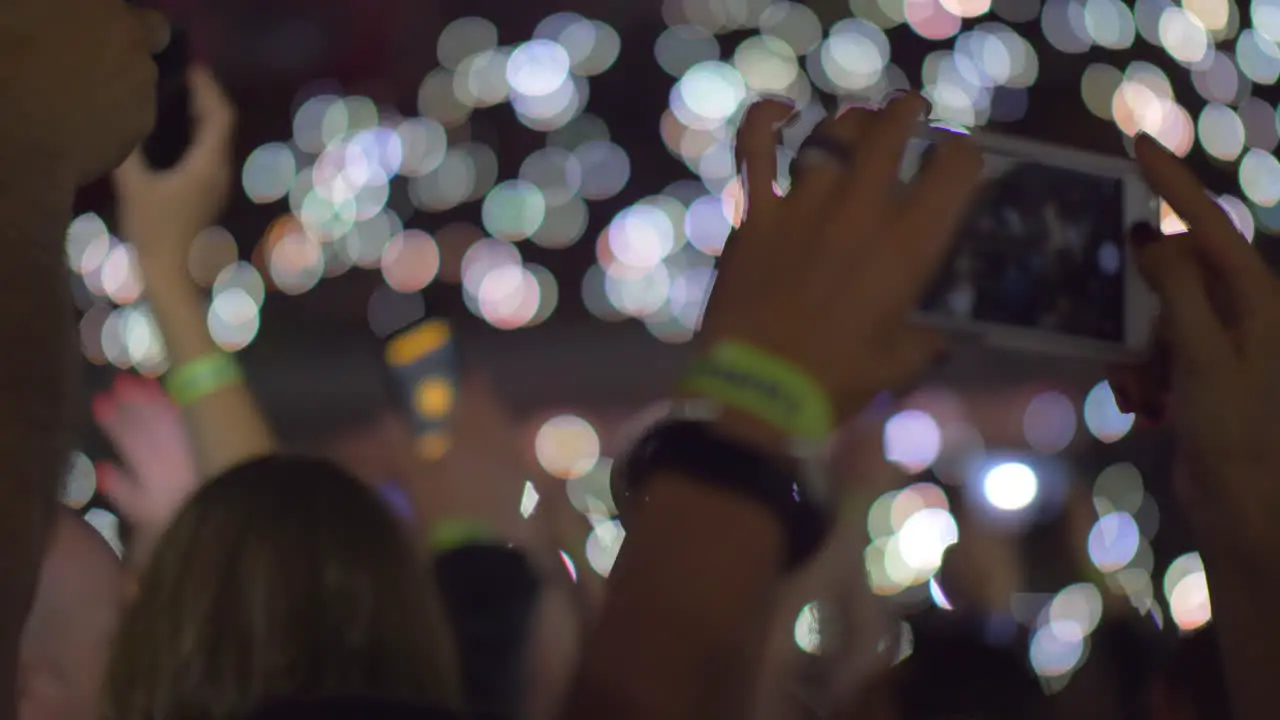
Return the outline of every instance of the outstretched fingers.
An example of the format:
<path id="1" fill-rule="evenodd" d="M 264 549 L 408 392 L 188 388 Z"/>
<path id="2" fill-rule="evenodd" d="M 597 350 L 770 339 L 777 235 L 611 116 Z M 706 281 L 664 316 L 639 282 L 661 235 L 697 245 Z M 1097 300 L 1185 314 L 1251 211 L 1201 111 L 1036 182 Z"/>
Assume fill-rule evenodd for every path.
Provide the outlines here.
<path id="1" fill-rule="evenodd" d="M 922 121 L 928 109 L 928 102 L 917 93 L 908 93 L 893 100 L 868 123 L 862 138 L 850 172 L 845 174 L 841 187 L 834 198 L 837 223 L 849 224 L 865 221 L 870 213 L 880 213 L 892 206 L 898 193 L 902 160 L 908 141 L 922 129 Z"/>
<path id="2" fill-rule="evenodd" d="M 776 209 L 781 200 L 773 189 L 778 176 L 778 153 L 780 128 L 795 112 L 794 107 L 786 102 L 775 100 L 765 100 L 753 104 L 746 112 L 736 138 L 735 151 L 741 175 L 748 213 L 769 213 Z"/>
<path id="3" fill-rule="evenodd" d="M 981 152 L 970 137 L 959 134 L 948 134 L 943 138 L 908 188 L 897 225 L 898 231 L 893 234 L 895 246 L 882 248 L 880 252 L 891 254 L 896 260 L 899 282 L 897 297 L 912 308 L 933 280 L 954 243 L 956 231 L 966 216 L 980 184 L 983 162 Z"/>
<path id="4" fill-rule="evenodd" d="M 1135 230 L 1135 240 L 1141 247 L 1138 253 L 1139 270 L 1160 298 L 1164 325 L 1163 330 L 1178 362 L 1195 366 L 1197 370 L 1207 371 L 1228 366 L 1232 347 L 1231 337 L 1213 305 L 1202 266 L 1198 262 L 1193 235 L 1187 234 L 1155 238 L 1153 228 Z"/>
<path id="5" fill-rule="evenodd" d="M 1246 316 L 1259 314 L 1262 308 L 1269 307 L 1274 296 L 1274 279 L 1260 256 L 1239 232 L 1224 209 L 1213 200 L 1191 169 L 1148 136 L 1140 134 L 1135 145 L 1137 160 L 1147 182 L 1191 228 L 1195 251 L 1225 279 L 1225 292 L 1230 294 L 1233 304 Z"/>

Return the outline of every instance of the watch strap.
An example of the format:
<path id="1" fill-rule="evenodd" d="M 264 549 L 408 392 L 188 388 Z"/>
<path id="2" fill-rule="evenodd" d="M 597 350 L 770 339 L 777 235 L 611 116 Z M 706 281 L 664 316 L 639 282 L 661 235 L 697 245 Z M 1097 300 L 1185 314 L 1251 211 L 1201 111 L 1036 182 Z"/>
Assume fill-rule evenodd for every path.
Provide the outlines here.
<path id="1" fill-rule="evenodd" d="M 833 521 L 823 504 L 808 492 L 801 481 L 799 461 L 777 456 L 719 434 L 709 423 L 693 420 L 678 420 L 663 423 L 649 430 L 617 467 L 622 476 L 613 485 L 625 497 L 617 498 L 620 509 L 643 502 L 649 481 L 662 474 L 675 474 L 690 481 L 719 488 L 751 499 L 768 508 L 781 523 L 787 538 L 786 569 L 791 571 L 817 553 L 827 536 Z"/>

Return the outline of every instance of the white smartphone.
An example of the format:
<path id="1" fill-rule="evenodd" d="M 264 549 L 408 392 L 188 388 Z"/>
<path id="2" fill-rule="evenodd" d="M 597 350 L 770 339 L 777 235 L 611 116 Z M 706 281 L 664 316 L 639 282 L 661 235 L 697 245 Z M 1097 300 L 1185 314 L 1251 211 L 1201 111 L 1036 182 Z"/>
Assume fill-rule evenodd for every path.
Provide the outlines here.
<path id="1" fill-rule="evenodd" d="M 1130 160 L 1006 136 L 974 134 L 984 154 L 984 181 L 969 215 L 958 230 L 954 250 L 925 299 L 917 320 L 989 344 L 1013 349 L 1109 360 L 1135 359 L 1147 353 L 1159 303 L 1139 275 L 1128 250 L 1128 230 L 1143 222 L 1159 227 L 1159 203 Z M 904 181 L 913 176 L 944 129 L 933 129 L 910 143 L 901 170 Z"/>

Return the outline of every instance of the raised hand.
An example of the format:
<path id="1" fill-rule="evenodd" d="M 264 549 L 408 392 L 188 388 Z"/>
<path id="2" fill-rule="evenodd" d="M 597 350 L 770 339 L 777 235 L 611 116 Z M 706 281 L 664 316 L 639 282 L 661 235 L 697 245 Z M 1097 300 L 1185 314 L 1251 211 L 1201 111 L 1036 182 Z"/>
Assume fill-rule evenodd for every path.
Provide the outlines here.
<path id="1" fill-rule="evenodd" d="M 172 272 L 186 272 L 189 243 L 202 231 L 216 222 L 228 202 L 233 176 L 233 146 L 236 115 L 233 105 L 208 68 L 194 67 L 189 74 L 194 128 L 192 144 L 176 166 L 166 171 L 150 169 L 141 152 L 135 150 L 113 176 L 118 200 L 121 235 L 138 247 L 141 260 L 150 269 L 164 266 Z M 157 278 L 147 277 L 148 283 Z"/>
<path id="2" fill-rule="evenodd" d="M 482 523 L 490 527 L 506 542 L 525 542 L 532 527 L 520 514 L 520 499 L 528 472 L 518 450 L 518 440 L 514 421 L 486 376 L 475 374 L 463 378 L 452 421 L 452 441 L 449 450 L 439 462 L 422 464 L 420 476 L 410 481 L 408 490 L 414 501 L 416 514 L 429 525 L 434 522 L 460 520 Z"/>
<path id="3" fill-rule="evenodd" d="M 67 183 L 82 184 L 95 180 L 117 165 L 151 128 L 155 116 L 157 70 L 149 55 L 167 44 L 167 24 L 154 12 L 130 7 L 120 0 L 16 0 L 0 5 L 0 65 L 11 69 L 0 81 L 0 96 L 4 102 L 3 132 L 13 148 L 48 162 L 39 172 L 68 173 Z"/>
<path id="4" fill-rule="evenodd" d="M 660 426 L 640 444 L 653 452 L 633 454 L 627 469 L 643 479 L 627 488 L 642 499 L 610 580 L 610 590 L 584 654 L 580 695 L 571 703 L 566 718 L 746 717 L 758 668 L 781 569 L 810 554 L 824 511 L 795 490 L 801 481 L 826 494 L 809 472 L 779 477 L 770 471 L 788 465 L 797 442 L 821 441 L 883 390 L 905 386 L 936 359 L 942 340 L 909 321 L 945 257 L 978 183 L 982 162 L 976 146 L 962 135 L 949 136 L 910 183 L 904 186 L 899 173 L 907 142 L 921 129 L 928 104 L 914 93 L 896 99 L 881 111 L 854 110 L 834 119 L 799 158 L 801 171 L 787 197 L 776 196 L 778 130 L 792 111 L 783 103 L 763 101 L 748 110 L 737 139 L 747 198 L 746 220 L 729 241 L 702 324 L 699 363 L 675 392 L 679 397 L 720 407 L 705 421 Z M 644 467 L 663 451 L 699 441 L 737 463 L 732 471 L 694 468 L 690 458 Z M 760 462 L 760 476 L 741 470 L 747 462 Z M 733 476 L 741 478 L 743 493 L 732 490 Z"/>
<path id="5" fill-rule="evenodd" d="M 157 381 L 125 373 L 117 374 L 110 389 L 94 398 L 92 411 L 95 422 L 113 446 L 123 466 L 112 463 L 98 464 L 99 488 L 133 528 L 135 536 L 153 539 L 159 535 L 199 483 L 195 461 L 179 409 L 173 404 Z"/>
<path id="6" fill-rule="evenodd" d="M 201 477 L 210 479 L 237 465 L 275 452 L 278 447 L 268 423 L 235 365 L 225 357 L 209 333 L 206 322 L 206 303 L 187 270 L 190 244 L 201 231 L 216 222 L 229 197 L 233 167 L 232 146 L 235 117 L 233 106 L 208 69 L 196 67 L 189 73 L 193 139 L 176 166 L 163 172 L 151 169 L 138 151 L 113 174 L 121 235 L 134 244 L 145 285 L 145 294 L 164 340 L 173 371 L 191 370 L 194 363 L 215 362 L 224 378 L 210 391 L 181 401 Z"/>
<path id="7" fill-rule="evenodd" d="M 1280 464 L 1280 353 L 1280 284 L 1261 258 L 1186 166 L 1144 135 L 1137 143 L 1138 160 L 1149 183 L 1189 225 L 1188 233 L 1161 238 L 1149 228 L 1135 233 L 1140 269 L 1162 301 L 1162 346 L 1157 353 L 1158 361 L 1146 367 L 1148 374 L 1121 373 L 1117 383 L 1138 409 L 1163 408 L 1167 399 L 1169 420 L 1177 439 L 1180 474 L 1178 489 L 1203 542 L 1222 544 L 1223 554 L 1250 556 L 1268 551 L 1280 539 L 1275 531 L 1274 510 L 1280 502 L 1280 491 L 1274 483 L 1258 481 L 1272 476 Z"/>
<path id="8" fill-rule="evenodd" d="M 1184 510 L 1197 534 L 1212 587 L 1214 618 L 1220 635 L 1234 714 L 1241 718 L 1268 718 L 1274 715 L 1274 679 L 1268 670 L 1280 632 L 1268 600 L 1280 585 L 1274 559 L 1280 540 L 1274 513 L 1280 505 L 1280 486 L 1274 480 L 1280 464 L 1280 308 L 1280 283 L 1189 169 L 1150 138 L 1141 135 L 1136 146 L 1138 161 L 1149 184 L 1189 226 L 1189 233 L 1161 238 L 1152 228 L 1141 229 L 1133 236 L 1141 271 L 1162 300 L 1161 355 L 1167 359 L 1168 416 L 1177 446 L 1175 485 Z M 1160 373 L 1125 388 L 1138 409 L 1162 406 Z"/>
<path id="9" fill-rule="evenodd" d="M 738 136 L 738 151 L 745 169 L 747 220 L 730 240 L 703 324 L 701 341 L 742 340 L 801 366 L 830 393 L 842 418 L 857 410 L 881 390 L 906 385 L 938 357 L 942 339 L 907 322 L 950 247 L 951 236 L 978 184 L 982 156 L 968 139 L 956 134 L 940 144 L 929 165 L 904 190 L 899 183 L 899 166 L 908 139 L 921 128 L 927 104 L 914 93 L 895 100 L 880 112 L 854 108 L 817 129 L 821 138 L 788 197 L 775 195 L 777 128 L 791 110 L 780 102 L 761 102 L 751 109 Z"/>

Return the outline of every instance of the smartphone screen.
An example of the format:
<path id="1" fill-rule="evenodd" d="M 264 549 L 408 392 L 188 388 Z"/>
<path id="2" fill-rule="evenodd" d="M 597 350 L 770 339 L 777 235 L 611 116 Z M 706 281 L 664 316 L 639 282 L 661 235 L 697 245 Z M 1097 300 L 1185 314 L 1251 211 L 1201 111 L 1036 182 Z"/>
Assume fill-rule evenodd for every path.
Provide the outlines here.
<path id="1" fill-rule="evenodd" d="M 969 213 L 958 230 L 953 252 L 923 302 L 922 313 L 949 325 L 982 327 L 989 333 L 1026 331 L 1043 338 L 1078 339 L 1095 346 L 1128 347 L 1136 344 L 1134 337 L 1145 318 L 1134 310 L 1138 279 L 1127 258 L 1125 237 L 1134 223 L 1151 218 L 1155 202 L 1126 161 L 1084 154 L 1027 141 L 984 142 L 984 179 Z M 928 139 L 913 140 L 904 158 L 903 179 L 913 176 L 934 146 Z"/>
<path id="2" fill-rule="evenodd" d="M 439 459 L 448 449 L 451 442 L 450 427 L 458 386 L 458 367 L 453 335 L 449 323 L 443 319 L 436 318 L 424 321 L 392 336 L 384 346 L 384 358 L 397 387 L 409 409 L 420 455 L 432 460 Z"/>

